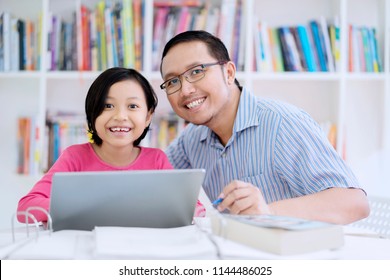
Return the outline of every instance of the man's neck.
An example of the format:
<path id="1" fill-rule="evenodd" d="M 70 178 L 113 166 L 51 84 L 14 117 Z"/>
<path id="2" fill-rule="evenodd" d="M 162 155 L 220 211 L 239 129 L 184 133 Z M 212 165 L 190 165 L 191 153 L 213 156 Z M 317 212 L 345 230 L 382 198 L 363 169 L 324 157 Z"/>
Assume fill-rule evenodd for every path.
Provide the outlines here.
<path id="1" fill-rule="evenodd" d="M 209 127 L 218 137 L 222 145 L 226 146 L 233 133 L 233 128 L 235 121 L 238 109 L 241 93 L 238 87 L 234 87 L 229 104 L 227 104 L 217 118 L 219 120 Z"/>

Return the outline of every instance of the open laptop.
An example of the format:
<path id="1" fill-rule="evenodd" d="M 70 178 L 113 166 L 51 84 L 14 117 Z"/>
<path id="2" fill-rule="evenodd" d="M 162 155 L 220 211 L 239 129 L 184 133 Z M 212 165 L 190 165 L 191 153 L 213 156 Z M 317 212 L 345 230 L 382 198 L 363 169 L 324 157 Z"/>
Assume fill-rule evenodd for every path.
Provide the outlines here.
<path id="1" fill-rule="evenodd" d="M 52 219 L 52 226 L 54 231 L 66 229 L 85 230 L 91 230 L 96 226 L 148 227 L 157 228 L 167 228 L 191 225 L 200 190 L 205 176 L 205 169 L 182 169 L 180 170 L 116 171 L 98 172 L 72 172 L 56 173 L 53 177 L 50 207 L 49 211 Z"/>

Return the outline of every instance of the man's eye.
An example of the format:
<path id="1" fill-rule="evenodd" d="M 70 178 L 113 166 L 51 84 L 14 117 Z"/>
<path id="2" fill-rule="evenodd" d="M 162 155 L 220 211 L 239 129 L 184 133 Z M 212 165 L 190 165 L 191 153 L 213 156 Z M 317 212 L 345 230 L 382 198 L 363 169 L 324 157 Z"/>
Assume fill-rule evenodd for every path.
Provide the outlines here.
<path id="1" fill-rule="evenodd" d="M 166 86 L 169 87 L 173 87 L 179 84 L 180 82 L 179 78 L 174 78 L 168 81 Z"/>
<path id="2" fill-rule="evenodd" d="M 203 73 L 204 69 L 203 71 L 203 68 L 196 68 L 191 71 L 191 75 L 194 76 L 195 74 L 195 76 Z"/>

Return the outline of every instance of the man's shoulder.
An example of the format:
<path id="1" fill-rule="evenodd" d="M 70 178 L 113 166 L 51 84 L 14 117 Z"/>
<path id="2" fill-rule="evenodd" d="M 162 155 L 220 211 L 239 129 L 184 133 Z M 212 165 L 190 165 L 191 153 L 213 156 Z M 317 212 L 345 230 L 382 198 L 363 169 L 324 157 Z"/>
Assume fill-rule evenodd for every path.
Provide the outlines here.
<path id="1" fill-rule="evenodd" d="M 288 116 L 292 114 L 301 114 L 305 112 L 300 108 L 299 108 L 294 105 L 280 100 L 275 100 L 275 99 L 256 97 L 257 102 L 257 106 L 258 112 L 262 113 L 263 114 L 275 114 L 281 116 L 279 117 L 284 117 Z"/>

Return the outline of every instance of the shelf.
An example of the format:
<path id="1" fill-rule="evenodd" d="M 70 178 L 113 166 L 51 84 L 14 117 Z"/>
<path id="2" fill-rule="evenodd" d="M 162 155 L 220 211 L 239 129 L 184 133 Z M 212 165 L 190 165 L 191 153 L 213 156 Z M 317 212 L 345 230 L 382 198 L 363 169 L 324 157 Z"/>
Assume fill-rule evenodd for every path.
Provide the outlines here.
<path id="1" fill-rule="evenodd" d="M 317 122 L 328 121 L 338 124 L 338 150 L 341 155 L 347 154 L 346 160 L 353 166 L 359 166 L 357 177 L 363 178 L 368 191 L 375 186 L 370 186 L 371 171 L 365 169 L 376 165 L 371 163 L 374 154 L 390 148 L 390 62 L 390 1 L 384 0 L 330 0 L 243 0 L 243 25 L 247 33 L 244 44 L 245 56 L 243 71 L 237 72 L 236 77 L 240 83 L 257 95 L 277 99 L 294 104 L 308 112 Z M 42 132 L 45 125 L 45 115 L 48 111 L 69 110 L 84 112 L 84 101 L 89 85 L 102 71 L 58 71 L 43 70 L 35 71 L 0 72 L 0 96 L 11 104 L 3 110 L 4 121 L 0 122 L 0 129 L 9 133 L 3 138 L 5 145 L 1 146 L 2 164 L 0 170 L 0 176 L 10 183 L 25 186 L 32 183 L 36 178 L 24 178 L 25 176 L 9 176 L 15 173 L 17 158 L 17 121 L 19 116 L 27 114 L 38 115 Z M 338 72 L 253 72 L 255 62 L 254 43 L 254 18 L 266 21 L 271 26 L 306 24 L 311 19 L 319 19 L 323 15 L 331 23 L 337 17 L 340 24 L 340 67 Z M 373 27 L 377 30 L 380 57 L 382 57 L 384 72 L 376 73 L 348 72 L 348 24 Z M 41 10 L 47 20 L 50 12 L 64 16 L 68 21 L 72 13 L 83 3 L 92 9 L 101 0 L 71 0 L 67 1 L 49 0 L 0 0 L 0 12 L 9 11 L 15 16 L 37 20 Z M 152 71 L 154 24 L 154 3 L 158 0 L 145 0 L 143 63 L 144 67 L 141 72 L 152 84 L 159 98 L 156 114 L 165 114 L 173 111 L 164 93 L 159 87 L 162 81 L 159 71 Z M 47 64 L 46 47 L 41 47 L 42 66 Z M 223 0 L 204 1 L 205 3 L 220 4 Z M 0 193 L 12 190 L 10 185 L 6 190 L 0 185 Z M 42 46 L 47 46 L 47 37 L 42 36 Z M 44 31 L 48 31 L 48 21 L 44 21 Z M 14 201 L 6 202 L 8 208 L 14 206 Z"/>

